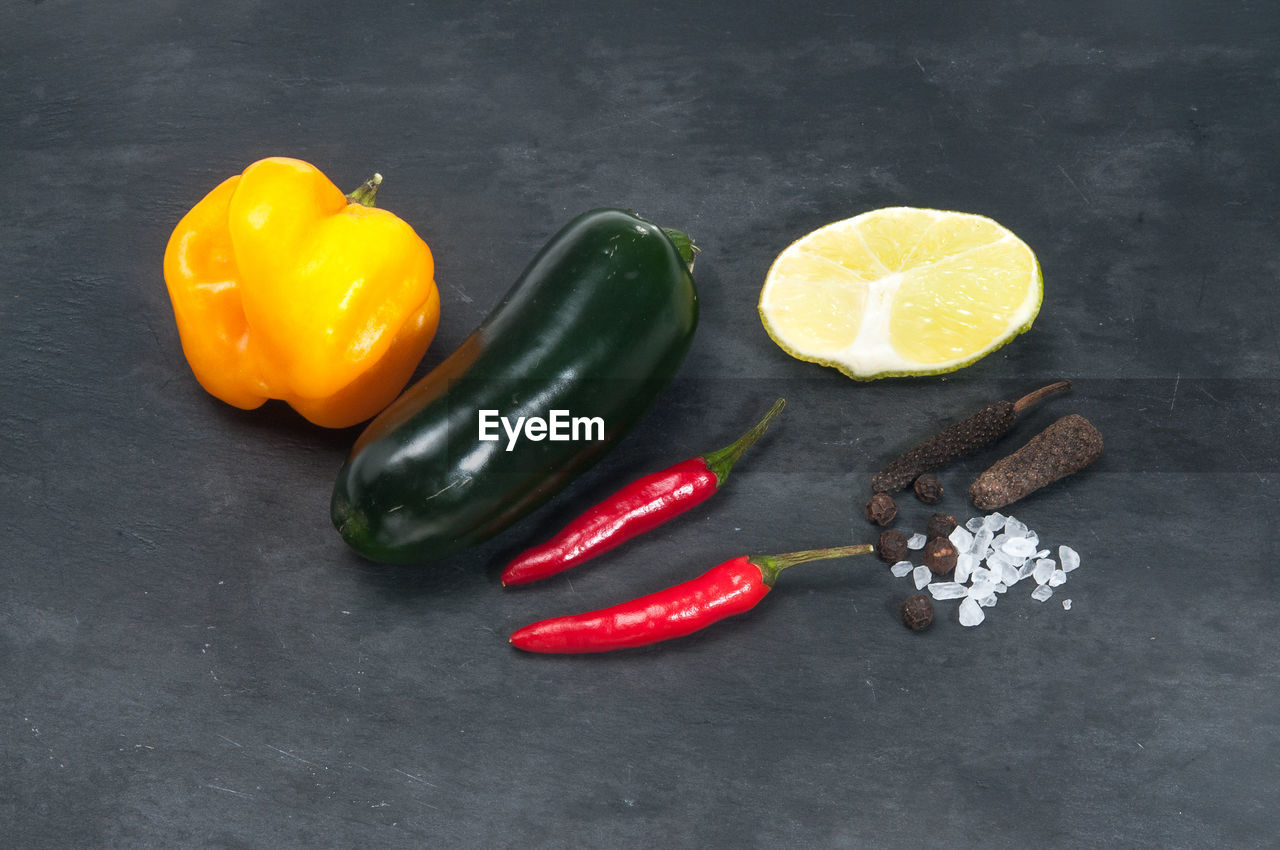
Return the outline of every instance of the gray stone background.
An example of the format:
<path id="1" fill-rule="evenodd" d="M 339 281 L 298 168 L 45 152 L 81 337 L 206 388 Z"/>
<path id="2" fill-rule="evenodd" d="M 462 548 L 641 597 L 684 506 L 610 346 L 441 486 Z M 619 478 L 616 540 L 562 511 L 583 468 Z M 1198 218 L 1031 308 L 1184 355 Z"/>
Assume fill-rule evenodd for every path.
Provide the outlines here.
<path id="1" fill-rule="evenodd" d="M 1277 218 L 1280 12 L 1260 2 L 535 3 L 46 2 L 0 6 L 0 502 L 8 519 L 0 563 L 0 819 L 8 847 L 184 846 L 1255 847 L 1274 842 L 1280 786 L 1276 589 Z M 331 530 L 326 509 L 334 476 L 357 431 L 319 432 L 278 404 L 245 414 L 206 397 L 183 361 L 160 269 L 172 226 L 207 190 L 260 157 L 279 154 L 310 160 L 346 188 L 382 171 L 380 203 L 411 223 L 434 249 L 444 314 L 423 373 L 466 337 L 550 234 L 584 208 L 623 205 L 696 237 L 703 321 L 680 376 L 637 430 L 558 499 L 490 543 L 433 568 L 388 568 L 360 561 Z M 872 539 L 860 512 L 870 471 L 939 425 L 1062 376 L 1076 389 L 1028 418 L 1001 447 L 946 470 L 943 508 L 968 517 L 963 492 L 976 472 L 1061 414 L 1079 411 L 1103 430 L 1108 451 L 1093 469 L 1014 508 L 1045 542 L 1080 549 L 1084 566 L 1043 606 L 1017 585 L 977 629 L 961 628 L 948 602 L 929 632 L 909 633 L 894 614 L 909 587 L 872 558 L 796 568 L 754 612 L 677 643 L 605 657 L 535 658 L 510 650 L 505 636 L 532 619 L 605 605 L 673 583 L 729 558 Z M 826 222 L 898 203 L 986 213 L 1020 234 L 1043 261 L 1046 301 L 1032 331 L 950 378 L 859 383 L 784 355 L 761 330 L 754 304 L 770 260 L 793 239 Z M 618 483 L 729 441 L 779 394 L 791 403 L 715 500 L 594 565 L 520 592 L 499 589 L 500 565 Z M 921 527 L 931 509 L 904 499 L 902 528 Z"/>

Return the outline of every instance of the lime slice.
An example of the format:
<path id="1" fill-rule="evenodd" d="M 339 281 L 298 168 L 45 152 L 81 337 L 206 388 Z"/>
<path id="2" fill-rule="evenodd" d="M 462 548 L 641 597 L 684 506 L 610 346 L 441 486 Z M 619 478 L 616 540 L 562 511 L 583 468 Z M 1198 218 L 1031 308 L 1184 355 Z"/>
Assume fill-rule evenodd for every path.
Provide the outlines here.
<path id="1" fill-rule="evenodd" d="M 1032 250 L 1009 230 L 988 218 L 974 214 L 903 207 L 878 209 L 819 228 L 794 242 L 777 257 L 768 273 L 759 300 L 760 315 L 768 335 L 792 357 L 833 367 L 858 380 L 947 373 L 971 364 L 1030 328 L 1043 298 L 1041 269 Z"/>

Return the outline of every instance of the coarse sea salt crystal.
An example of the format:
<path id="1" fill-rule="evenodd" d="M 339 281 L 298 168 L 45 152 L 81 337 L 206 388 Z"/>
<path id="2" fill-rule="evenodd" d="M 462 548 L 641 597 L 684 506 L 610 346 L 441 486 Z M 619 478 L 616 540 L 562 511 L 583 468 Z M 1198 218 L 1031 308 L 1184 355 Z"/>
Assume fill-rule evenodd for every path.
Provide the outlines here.
<path id="1" fill-rule="evenodd" d="M 979 603 L 974 599 L 970 597 L 965 599 L 960 603 L 959 610 L 959 621 L 962 626 L 970 627 L 979 625 L 985 619 L 985 615 Z"/>
<path id="2" fill-rule="evenodd" d="M 989 529 L 984 528 L 974 534 L 974 540 L 970 551 L 980 556 L 985 556 L 987 549 L 991 546 L 995 533 Z"/>
<path id="3" fill-rule="evenodd" d="M 1001 580 L 1006 586 L 1011 586 L 1020 580 L 1019 570 L 1011 564 L 1003 565 L 1002 571 Z"/>
<path id="4" fill-rule="evenodd" d="M 1005 566 L 1017 566 L 1014 560 L 1002 552 L 996 551 L 986 557 L 986 563 L 989 568 L 996 571 L 1002 571 Z"/>
<path id="5" fill-rule="evenodd" d="M 1033 556 L 1037 550 L 1037 543 L 1030 538 L 1024 537 L 1015 537 L 1006 540 L 1001 548 L 1004 553 L 1014 558 L 1019 558 L 1023 559 Z"/>
<path id="6" fill-rule="evenodd" d="M 1067 573 L 1079 567 L 1079 554 L 1066 544 L 1058 547 L 1058 563 L 1049 557 L 1051 550 L 1041 547 L 1038 533 L 1016 518 L 994 512 L 985 516 L 975 516 L 953 529 L 947 538 L 956 548 L 958 556 L 953 581 L 932 581 L 936 577 L 927 566 L 915 566 L 908 560 L 899 561 L 891 566 L 892 575 L 900 578 L 910 574 L 917 589 L 926 589 L 935 600 L 960 599 L 959 618 L 962 625 L 969 628 L 985 621 L 984 609 L 997 605 L 999 596 L 1024 578 L 1033 577 L 1036 583 L 1031 598 L 1043 603 L 1054 595 L 1054 589 L 1067 581 Z M 913 550 L 922 549 L 928 540 L 924 534 L 913 534 L 908 540 L 908 547 Z M 1073 600 L 1063 599 L 1063 610 L 1071 610 Z"/>
<path id="7" fill-rule="evenodd" d="M 983 567 L 979 566 L 973 568 L 970 577 L 972 582 L 976 585 L 979 583 L 993 583 L 1001 577 L 996 571 Z"/>
<path id="8" fill-rule="evenodd" d="M 976 599 L 981 599 L 994 592 L 994 583 L 985 579 L 975 579 L 972 585 L 969 586 L 966 593 L 967 598 Z"/>
<path id="9" fill-rule="evenodd" d="M 974 536 L 963 527 L 957 526 L 951 532 L 948 537 L 949 541 L 953 544 L 958 552 L 968 552 L 972 551 L 974 540 Z"/>
<path id="10" fill-rule="evenodd" d="M 934 582 L 928 585 L 928 589 L 934 599 L 942 600 L 962 598 L 966 595 L 967 589 L 962 583 L 954 582 Z"/>

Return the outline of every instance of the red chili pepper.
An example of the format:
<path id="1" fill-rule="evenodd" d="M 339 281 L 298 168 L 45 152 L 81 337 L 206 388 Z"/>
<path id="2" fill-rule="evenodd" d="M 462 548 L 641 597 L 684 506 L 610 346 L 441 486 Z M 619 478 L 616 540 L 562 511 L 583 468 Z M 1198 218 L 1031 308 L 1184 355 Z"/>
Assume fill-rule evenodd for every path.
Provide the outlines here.
<path id="1" fill-rule="evenodd" d="M 651 594 L 607 608 L 581 614 L 543 620 L 517 630 L 510 638 L 511 645 L 526 651 L 544 653 L 590 653 L 637 647 L 687 635 L 723 619 L 752 609 L 772 588 L 782 570 L 801 562 L 869 553 L 874 549 L 871 545 L 858 545 L 767 556 L 742 556 L 716 566 L 699 577 Z"/>
<path id="2" fill-rule="evenodd" d="M 746 450 L 762 435 L 785 405 L 785 399 L 778 399 L 768 413 L 750 430 L 729 446 L 702 456 L 692 458 L 636 480 L 585 512 L 547 542 L 527 550 L 513 560 L 502 573 L 501 583 L 507 586 L 533 582 L 578 565 L 662 524 L 708 499 L 723 485 L 734 465 Z"/>

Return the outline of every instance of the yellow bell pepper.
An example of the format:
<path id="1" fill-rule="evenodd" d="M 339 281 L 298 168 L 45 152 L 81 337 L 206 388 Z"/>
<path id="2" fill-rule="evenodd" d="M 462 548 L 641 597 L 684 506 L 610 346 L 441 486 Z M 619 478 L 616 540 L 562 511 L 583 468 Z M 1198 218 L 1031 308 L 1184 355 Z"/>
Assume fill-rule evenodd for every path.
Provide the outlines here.
<path id="1" fill-rule="evenodd" d="M 185 355 L 198 381 L 212 395 L 241 409 L 255 409 L 269 399 L 282 399 L 314 424 L 337 428 L 357 424 L 377 414 L 402 391 L 436 332 L 440 306 L 431 251 L 410 226 L 395 215 L 372 206 L 381 177 L 376 176 L 348 197 L 315 167 L 295 159 L 269 157 L 224 181 L 184 216 L 170 238 L 164 258 L 164 274 Z"/>

